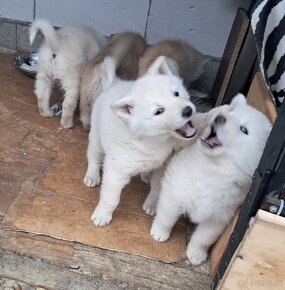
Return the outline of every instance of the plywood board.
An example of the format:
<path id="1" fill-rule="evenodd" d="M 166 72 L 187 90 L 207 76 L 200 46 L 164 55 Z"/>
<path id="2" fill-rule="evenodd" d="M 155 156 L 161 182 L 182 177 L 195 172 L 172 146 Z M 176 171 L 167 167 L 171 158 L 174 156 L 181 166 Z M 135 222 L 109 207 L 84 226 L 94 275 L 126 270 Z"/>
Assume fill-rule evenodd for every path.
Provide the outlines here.
<path id="1" fill-rule="evenodd" d="M 223 280 L 218 289 L 229 290 L 242 288 L 249 289 L 284 289 L 285 253 L 284 245 L 285 237 L 285 220 L 283 217 L 277 216 L 265 211 L 259 210 L 253 223 L 247 232 L 234 258 L 228 268 L 224 276 Z"/>

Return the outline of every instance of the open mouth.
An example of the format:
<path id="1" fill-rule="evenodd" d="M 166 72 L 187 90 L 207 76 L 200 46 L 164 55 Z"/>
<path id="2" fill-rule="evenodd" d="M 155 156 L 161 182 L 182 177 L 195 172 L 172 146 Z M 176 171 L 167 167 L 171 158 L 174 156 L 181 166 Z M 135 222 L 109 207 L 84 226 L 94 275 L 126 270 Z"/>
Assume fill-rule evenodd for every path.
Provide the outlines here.
<path id="1" fill-rule="evenodd" d="M 219 140 L 216 133 L 215 127 L 216 126 L 212 125 L 210 134 L 209 135 L 207 138 L 201 138 L 202 144 L 207 146 L 208 147 L 212 149 L 222 146 L 222 144 Z"/>
<path id="2" fill-rule="evenodd" d="M 192 125 L 191 121 L 188 121 L 185 125 L 180 128 L 176 129 L 175 132 L 182 136 L 184 138 L 191 138 L 195 136 L 196 132 L 196 130 Z"/>

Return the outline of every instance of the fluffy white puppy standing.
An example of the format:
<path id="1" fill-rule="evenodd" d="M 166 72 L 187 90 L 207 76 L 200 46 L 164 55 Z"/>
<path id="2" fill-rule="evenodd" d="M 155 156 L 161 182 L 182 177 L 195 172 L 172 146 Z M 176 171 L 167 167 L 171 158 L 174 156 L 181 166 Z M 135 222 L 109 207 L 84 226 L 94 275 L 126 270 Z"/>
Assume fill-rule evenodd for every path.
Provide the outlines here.
<path id="1" fill-rule="evenodd" d="M 85 26 L 77 26 L 73 25 L 67 26 L 56 31 L 52 25 L 47 20 L 41 19 L 37 19 L 32 25 L 30 29 L 30 43 L 32 44 L 38 31 L 42 32 L 45 39 L 40 48 L 38 54 L 37 72 L 35 86 L 35 91 L 38 101 L 38 106 L 40 114 L 44 117 L 52 117 L 53 115 L 49 107 L 50 94 L 55 80 L 59 80 L 61 86 L 65 93 L 64 97 L 61 124 L 62 128 L 71 128 L 73 125 L 73 115 L 79 99 L 80 83 L 81 74 L 85 64 L 93 58 L 99 51 L 105 43 L 104 37 L 92 28 Z"/>
<path id="2" fill-rule="evenodd" d="M 244 96 L 240 94 L 235 97 L 230 105 L 217 110 L 202 136 L 194 145 L 183 149 L 170 160 L 161 183 L 161 190 L 157 207 L 157 213 L 151 229 L 151 234 L 155 240 L 162 242 L 168 240 L 173 226 L 181 214 L 187 213 L 192 222 L 196 223 L 197 227 L 192 236 L 187 248 L 187 255 L 191 263 L 196 265 L 206 260 L 209 247 L 214 243 L 243 201 L 251 183 L 252 176 L 258 164 L 271 129 L 271 125 L 266 117 L 260 112 L 248 105 Z"/>
<path id="3" fill-rule="evenodd" d="M 95 225 L 102 226 L 110 223 L 113 212 L 119 203 L 122 188 L 129 183 L 131 177 L 143 171 L 149 171 L 159 167 L 171 153 L 179 138 L 183 140 L 194 137 L 196 131 L 191 124 L 190 117 L 195 111 L 194 105 L 190 102 L 188 94 L 181 79 L 171 73 L 164 57 L 159 57 L 152 65 L 144 76 L 135 81 L 125 81 L 115 78 L 115 65 L 112 58 L 107 57 L 102 64 L 106 77 L 112 85 L 100 95 L 93 106 L 91 120 L 91 128 L 87 155 L 88 159 L 88 168 L 83 182 L 90 187 L 100 184 L 100 171 L 101 163 L 104 159 L 103 178 L 100 195 L 100 200 L 91 218 Z"/>

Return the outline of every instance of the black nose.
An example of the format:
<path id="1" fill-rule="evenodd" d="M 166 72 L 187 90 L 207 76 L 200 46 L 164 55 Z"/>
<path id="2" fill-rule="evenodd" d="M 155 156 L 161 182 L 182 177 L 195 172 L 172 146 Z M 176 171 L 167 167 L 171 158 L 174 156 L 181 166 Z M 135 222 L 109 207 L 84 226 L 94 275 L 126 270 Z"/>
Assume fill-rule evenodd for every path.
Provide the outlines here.
<path id="1" fill-rule="evenodd" d="M 224 116 L 220 115 L 219 115 L 215 118 L 214 122 L 218 124 L 224 124 L 226 122 L 226 118 Z"/>
<path id="2" fill-rule="evenodd" d="M 187 118 L 191 116 L 193 111 L 191 107 L 190 106 L 186 106 L 186 108 L 185 106 L 182 112 L 182 117 Z"/>

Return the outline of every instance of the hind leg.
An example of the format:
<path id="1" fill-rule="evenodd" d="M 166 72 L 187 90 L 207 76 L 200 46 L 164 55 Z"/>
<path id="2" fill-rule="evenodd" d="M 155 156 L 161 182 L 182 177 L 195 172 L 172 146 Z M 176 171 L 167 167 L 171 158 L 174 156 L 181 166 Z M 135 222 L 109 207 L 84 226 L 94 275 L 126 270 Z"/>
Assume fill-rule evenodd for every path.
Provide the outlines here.
<path id="1" fill-rule="evenodd" d="M 156 213 L 156 209 L 158 201 L 160 190 L 161 180 L 164 173 L 164 167 L 160 167 L 162 168 L 156 169 L 154 170 L 151 175 L 150 180 L 150 186 L 151 188 L 149 193 L 143 205 L 143 209 L 145 213 L 153 217 Z"/>
<path id="2" fill-rule="evenodd" d="M 88 131 L 90 130 L 90 126 L 92 107 L 95 101 L 102 91 L 101 77 L 100 72 L 100 66 L 96 66 L 92 71 L 87 70 L 83 72 L 81 84 L 80 99 L 80 119 L 85 130 Z"/>
<path id="3" fill-rule="evenodd" d="M 62 106 L 63 107 L 61 120 L 60 123 L 62 128 L 68 129 L 73 127 L 73 121 L 74 113 L 78 103 L 79 95 L 79 85 L 80 77 L 77 72 L 73 77 L 71 77 L 63 79 L 62 84 L 63 89 L 65 90 L 65 94 L 64 99 Z"/>
<path id="4" fill-rule="evenodd" d="M 38 108 L 41 116 L 46 117 L 52 117 L 53 115 L 54 114 L 50 111 L 49 104 L 50 96 L 53 85 L 53 81 L 51 77 L 44 73 L 39 71 L 36 77 L 35 87 L 34 91 L 37 97 L 38 104 Z"/>
<path id="5" fill-rule="evenodd" d="M 84 85 L 81 90 L 80 99 L 80 119 L 85 130 L 88 131 L 90 130 L 90 123 L 92 108 L 92 98 L 90 90 L 90 88 L 85 86 L 88 86 L 88 84 L 84 84 Z"/>

